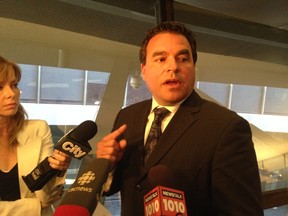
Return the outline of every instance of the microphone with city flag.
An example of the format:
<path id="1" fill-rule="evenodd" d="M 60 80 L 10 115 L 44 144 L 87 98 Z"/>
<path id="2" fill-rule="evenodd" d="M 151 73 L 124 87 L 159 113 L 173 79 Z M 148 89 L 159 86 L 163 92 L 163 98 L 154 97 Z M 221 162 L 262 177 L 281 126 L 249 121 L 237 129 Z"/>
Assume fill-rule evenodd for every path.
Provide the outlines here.
<path id="1" fill-rule="evenodd" d="M 187 212 L 184 192 L 175 188 L 175 179 L 173 173 L 167 166 L 163 165 L 158 165 L 154 167 L 149 171 L 148 177 L 150 184 L 155 187 L 144 196 L 144 215 L 147 216 L 187 216 Z"/>
<path id="2" fill-rule="evenodd" d="M 97 132 L 97 127 L 96 122 L 89 120 L 83 122 L 75 128 L 71 130 L 62 137 L 54 148 L 72 157 L 80 160 L 92 150 L 92 149 L 88 141 L 89 140 L 94 137 Z M 25 183 L 31 192 L 42 189 L 45 184 L 49 181 L 55 176 L 60 176 L 64 173 L 60 170 L 54 169 L 49 165 L 48 156 L 43 161 L 36 166 L 31 172 L 31 173 L 26 176 L 22 176 Z"/>

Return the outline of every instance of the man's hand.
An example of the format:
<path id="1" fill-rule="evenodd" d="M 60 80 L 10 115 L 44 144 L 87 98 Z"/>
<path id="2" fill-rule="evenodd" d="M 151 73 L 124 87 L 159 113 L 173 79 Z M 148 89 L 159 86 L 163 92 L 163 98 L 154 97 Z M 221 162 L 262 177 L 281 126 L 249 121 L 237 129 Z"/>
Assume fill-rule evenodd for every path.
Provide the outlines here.
<path id="1" fill-rule="evenodd" d="M 119 136 L 123 134 L 127 127 L 128 126 L 124 124 L 116 130 L 109 134 L 104 137 L 101 141 L 97 143 L 97 147 L 96 154 L 97 158 L 105 158 L 110 160 L 112 165 L 112 169 L 114 168 L 116 164 L 122 157 L 127 143 L 125 139 L 123 139 L 118 142 L 117 139 Z"/>

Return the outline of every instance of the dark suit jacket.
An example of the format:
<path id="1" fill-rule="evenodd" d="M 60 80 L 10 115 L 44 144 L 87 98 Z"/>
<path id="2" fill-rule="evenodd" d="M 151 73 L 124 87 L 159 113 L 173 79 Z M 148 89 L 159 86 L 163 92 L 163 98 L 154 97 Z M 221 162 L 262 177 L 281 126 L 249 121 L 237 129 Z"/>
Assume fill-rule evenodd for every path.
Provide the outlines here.
<path id="1" fill-rule="evenodd" d="M 184 101 L 169 123 L 151 155 L 145 165 L 143 161 L 144 131 L 151 105 L 151 100 L 141 102 L 123 109 L 118 114 L 114 124 L 113 130 L 125 123 L 128 127 L 123 136 L 127 141 L 127 148 L 122 159 L 117 165 L 110 193 L 111 194 L 121 191 L 121 215 L 128 216 L 144 216 L 143 196 L 156 186 L 149 182 L 148 173 L 151 168 L 159 164 L 163 164 L 173 171 L 175 178 L 175 188 L 185 192 L 187 211 L 189 215 L 209 215 L 258 216 L 263 215 L 261 204 L 261 188 L 256 157 L 252 140 L 250 128 L 248 122 L 233 112 L 216 104 L 200 98 L 194 90 L 191 95 Z"/>

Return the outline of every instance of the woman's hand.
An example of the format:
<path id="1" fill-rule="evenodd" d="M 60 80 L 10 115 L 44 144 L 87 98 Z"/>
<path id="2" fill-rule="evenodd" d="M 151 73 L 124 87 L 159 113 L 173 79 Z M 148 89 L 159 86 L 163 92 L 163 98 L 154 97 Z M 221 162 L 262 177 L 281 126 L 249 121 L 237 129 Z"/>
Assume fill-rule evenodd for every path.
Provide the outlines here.
<path id="1" fill-rule="evenodd" d="M 55 149 L 51 157 L 48 158 L 49 164 L 53 169 L 61 170 L 62 171 L 66 171 L 68 168 L 70 164 L 71 158 L 70 156 L 56 149 Z"/>

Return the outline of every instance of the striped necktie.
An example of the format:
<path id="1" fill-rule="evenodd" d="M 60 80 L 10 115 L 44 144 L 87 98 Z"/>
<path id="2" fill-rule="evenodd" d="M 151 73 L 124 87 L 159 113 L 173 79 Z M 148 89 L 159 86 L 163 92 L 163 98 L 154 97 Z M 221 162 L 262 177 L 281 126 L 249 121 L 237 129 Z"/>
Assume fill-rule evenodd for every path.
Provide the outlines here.
<path id="1" fill-rule="evenodd" d="M 170 111 L 163 107 L 161 108 L 156 108 L 153 110 L 154 114 L 154 119 L 152 123 L 150 131 L 146 142 L 144 155 L 145 157 L 145 163 L 153 150 L 158 140 L 162 133 L 161 128 L 161 123 L 164 118 L 170 113 Z"/>

